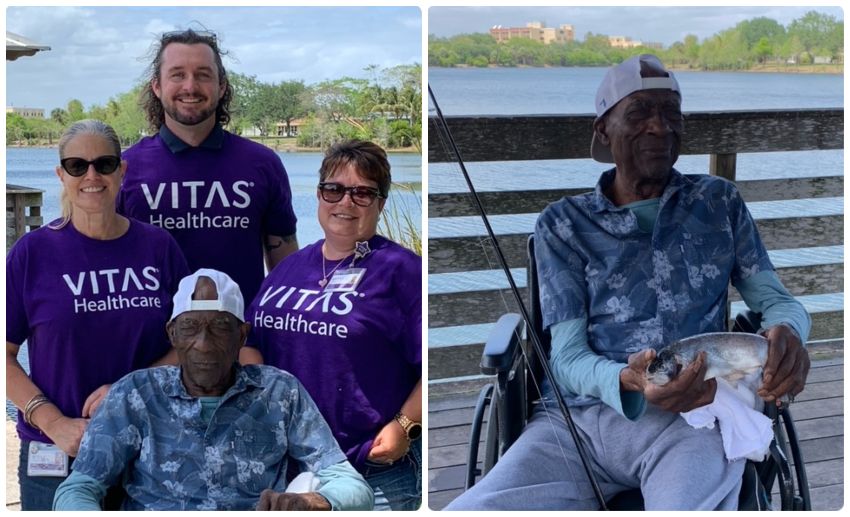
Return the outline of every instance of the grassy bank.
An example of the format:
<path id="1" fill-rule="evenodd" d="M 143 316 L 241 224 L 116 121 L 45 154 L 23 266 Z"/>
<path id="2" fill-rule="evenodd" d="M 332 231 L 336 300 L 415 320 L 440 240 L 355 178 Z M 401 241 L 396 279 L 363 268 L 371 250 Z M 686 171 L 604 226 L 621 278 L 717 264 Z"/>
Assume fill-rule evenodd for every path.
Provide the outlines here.
<path id="1" fill-rule="evenodd" d="M 297 146 L 297 138 L 267 137 L 249 137 L 250 140 L 260 143 L 276 151 L 285 152 L 322 152 L 322 149 L 317 147 L 305 147 Z M 58 147 L 56 143 L 49 143 L 46 139 L 40 140 L 33 139 L 28 143 L 21 143 L 21 142 L 5 145 L 9 148 L 50 148 L 55 149 Z M 403 148 L 397 148 L 385 149 L 389 153 L 421 153 L 414 147 L 407 147 Z"/>
<path id="2" fill-rule="evenodd" d="M 843 64 L 805 65 L 762 64 L 745 69 L 732 69 L 728 70 L 722 69 L 714 69 L 692 68 L 688 66 L 670 66 L 669 68 L 675 71 L 723 72 L 742 72 L 765 73 L 788 73 L 811 74 L 843 74 Z"/>
<path id="3" fill-rule="evenodd" d="M 665 65 L 669 69 L 676 71 L 721 72 L 786 73 L 815 74 L 843 74 L 843 64 L 813 65 L 792 65 L 767 64 L 763 65 L 754 65 L 749 68 L 735 69 L 709 69 L 698 67 L 692 67 L 688 65 Z M 491 64 L 486 66 L 486 68 L 575 68 L 571 66 L 557 66 L 549 65 L 535 66 L 527 65 L 503 66 Z M 483 68 L 462 64 L 457 64 L 450 68 Z M 608 68 L 610 65 L 601 65 L 596 68 Z"/>

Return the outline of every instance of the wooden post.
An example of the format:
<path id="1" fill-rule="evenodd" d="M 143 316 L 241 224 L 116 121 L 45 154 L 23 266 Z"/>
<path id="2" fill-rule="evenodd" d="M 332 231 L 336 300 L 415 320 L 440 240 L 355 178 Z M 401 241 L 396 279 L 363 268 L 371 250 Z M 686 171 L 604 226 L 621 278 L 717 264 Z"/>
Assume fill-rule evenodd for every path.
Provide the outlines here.
<path id="1" fill-rule="evenodd" d="M 26 232 L 26 224 L 25 201 L 25 194 L 21 193 L 16 193 L 14 196 L 14 207 L 15 229 L 16 240 L 18 238 Z"/>
<path id="2" fill-rule="evenodd" d="M 709 169 L 711 175 L 715 175 L 734 182 L 736 178 L 736 153 L 731 153 L 727 154 L 711 154 Z"/>
<path id="3" fill-rule="evenodd" d="M 6 231 L 6 247 L 8 251 L 18 238 L 28 231 L 38 228 L 43 224 L 41 209 L 43 194 L 43 190 L 6 184 L 6 214 L 7 218 Z"/>
<path id="4" fill-rule="evenodd" d="M 730 154 L 711 154 L 710 157 L 709 171 L 710 175 L 714 175 L 728 180 L 734 182 L 736 175 L 736 156 L 735 152 Z M 733 320 L 731 317 L 731 301 L 727 297 L 726 307 L 727 323 L 726 321 L 727 329 L 731 331 L 733 324 Z M 728 292 L 729 287 L 726 288 Z"/>

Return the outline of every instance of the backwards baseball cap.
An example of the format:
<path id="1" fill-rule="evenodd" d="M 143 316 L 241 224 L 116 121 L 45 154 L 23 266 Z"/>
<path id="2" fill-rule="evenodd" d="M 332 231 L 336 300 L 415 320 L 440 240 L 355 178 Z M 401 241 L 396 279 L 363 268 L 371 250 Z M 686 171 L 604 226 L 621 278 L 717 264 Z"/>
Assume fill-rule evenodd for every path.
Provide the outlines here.
<path id="1" fill-rule="evenodd" d="M 635 92 L 643 90 L 658 89 L 669 89 L 682 95 L 677 81 L 672 73 L 666 70 L 661 62 L 656 56 L 649 54 L 642 54 L 628 59 L 608 70 L 596 93 L 596 106 L 597 120 L 604 115 L 620 101 Z M 597 139 L 594 131 L 591 144 L 591 155 L 595 160 L 605 163 L 615 163 L 609 146 L 601 144 Z M 642 77 L 641 72 L 642 67 L 654 69 L 659 72 L 666 73 L 668 77 Z"/>
<path id="2" fill-rule="evenodd" d="M 228 312 L 236 316 L 239 321 L 244 321 L 244 301 L 239 286 L 225 273 L 216 270 L 203 268 L 190 275 L 185 277 L 180 281 L 178 290 L 173 299 L 173 306 L 172 320 L 184 312 L 208 310 Z M 218 299 L 214 300 L 194 300 L 193 295 L 200 277 L 209 277 L 215 285 Z"/>

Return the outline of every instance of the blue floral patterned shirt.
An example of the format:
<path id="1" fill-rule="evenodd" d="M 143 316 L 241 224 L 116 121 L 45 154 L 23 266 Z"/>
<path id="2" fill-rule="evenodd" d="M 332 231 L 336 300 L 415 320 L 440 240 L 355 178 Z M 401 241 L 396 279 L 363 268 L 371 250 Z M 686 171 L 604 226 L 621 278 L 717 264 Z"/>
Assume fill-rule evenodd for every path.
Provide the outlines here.
<path id="1" fill-rule="evenodd" d="M 563 199 L 548 206 L 538 219 L 535 236 L 535 248 L 544 328 L 575 318 L 586 318 L 588 343 L 593 351 L 614 361 L 625 363 L 629 354 L 650 347 L 658 349 L 677 339 L 699 333 L 725 330 L 728 283 L 735 284 L 761 271 L 773 268 L 755 225 L 734 184 L 720 178 L 702 175 L 684 176 L 674 169 L 661 198 L 656 224 L 651 232 L 642 231 L 632 210 L 614 205 L 603 193 L 613 180 L 615 169 L 604 172 L 593 192 Z"/>
<path id="2" fill-rule="evenodd" d="M 86 430 L 73 469 L 109 486 L 123 483 L 128 495 L 123 508 L 128 510 L 147 509 L 218 510 L 253 509 L 263 489 L 285 490 L 288 460 L 296 461 L 301 471 L 318 471 L 346 460 L 321 414 L 298 380 L 289 374 L 273 367 L 252 365 L 237 368 L 234 385 L 223 395 L 208 425 L 203 421 L 201 399 L 190 396 L 182 383 L 179 367 L 169 366 L 140 370 L 129 374 L 114 384 Z"/>

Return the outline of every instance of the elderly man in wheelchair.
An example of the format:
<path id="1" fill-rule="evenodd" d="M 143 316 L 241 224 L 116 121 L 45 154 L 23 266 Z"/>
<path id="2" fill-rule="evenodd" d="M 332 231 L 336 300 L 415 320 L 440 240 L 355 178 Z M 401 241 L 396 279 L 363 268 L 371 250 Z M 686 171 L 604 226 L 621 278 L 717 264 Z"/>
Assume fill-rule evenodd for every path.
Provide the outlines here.
<path id="1" fill-rule="evenodd" d="M 695 428 L 679 415 L 713 403 L 719 387 L 715 379 L 705 380 L 708 359 L 703 352 L 664 387 L 647 382 L 645 372 L 657 349 L 683 337 L 727 329 L 727 294 L 730 281 L 761 320 L 754 330 L 767 337 L 768 355 L 756 394 L 772 409 L 803 390 L 811 361 L 804 346 L 811 326 L 809 315 L 781 284 L 746 207 L 733 183 L 711 176 L 685 176 L 674 169 L 684 127 L 679 84 L 655 56 L 641 54 L 610 69 L 598 89 L 591 153 L 595 160 L 616 165 L 602 174 L 595 191 L 554 202 L 539 216 L 531 249 L 538 274 L 529 283 L 533 305 L 539 301 L 539 324 L 552 340 L 548 361 L 554 378 L 542 380 L 541 398 L 518 437 L 490 471 L 446 508 L 450 510 L 596 509 L 600 506 L 565 419 L 550 396 L 557 389 L 563 394 L 587 454 L 587 463 L 606 501 L 638 488 L 646 510 L 698 510 L 737 509 L 744 494 L 746 458 L 728 458 L 718 426 Z"/>

